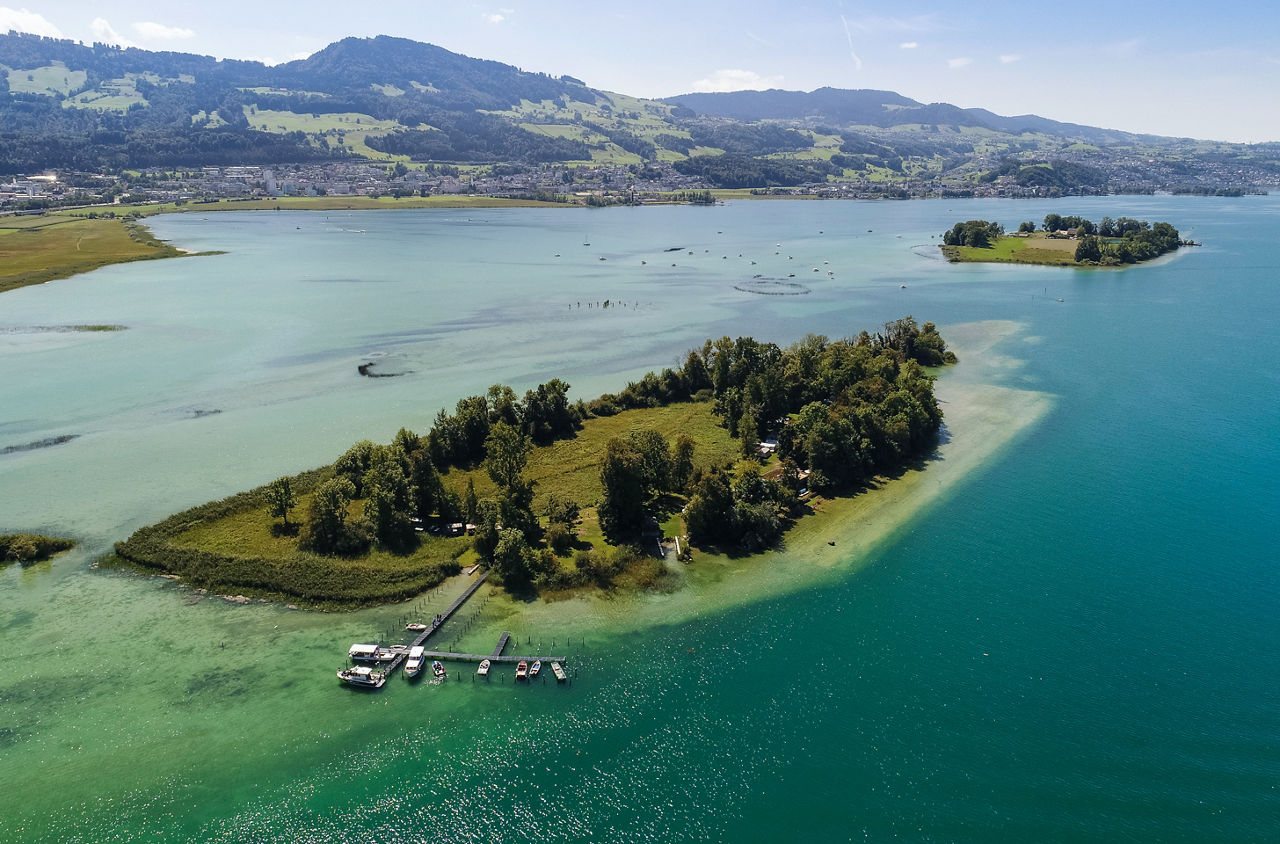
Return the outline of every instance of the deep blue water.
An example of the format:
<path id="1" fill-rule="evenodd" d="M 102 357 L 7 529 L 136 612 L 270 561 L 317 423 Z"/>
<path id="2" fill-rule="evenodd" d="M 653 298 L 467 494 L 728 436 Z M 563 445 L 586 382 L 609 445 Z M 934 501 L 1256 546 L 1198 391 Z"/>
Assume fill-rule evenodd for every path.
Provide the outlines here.
<path id="1" fill-rule="evenodd" d="M 884 273 L 929 291 L 915 316 L 942 324 L 991 319 L 1016 320 L 1034 340 L 1000 352 L 1023 361 L 1004 380 L 1056 396 L 1052 411 L 944 501 L 923 513 L 867 567 L 829 584 L 691 621 L 601 640 L 569 694 L 472 695 L 465 707 L 422 695 L 387 696 L 386 719 L 371 705 L 368 737 L 325 743 L 340 714 L 282 717 L 288 694 L 260 704 L 291 736 L 277 759 L 250 772 L 229 773 L 226 759 L 168 780 L 173 792 L 157 799 L 144 776 L 125 775 L 104 806 L 70 806 L 80 840 L 101 840 L 100 833 L 222 840 L 870 840 L 1265 841 L 1280 830 L 1280 578 L 1277 565 L 1280 458 L 1280 330 L 1279 198 L 1195 199 L 1117 197 L 1093 200 L 826 205 L 779 203 L 721 214 L 838 216 L 852 209 L 885 230 L 940 231 L 956 219 L 1038 220 L 1050 211 L 1167 220 L 1205 245 L 1158 264 L 1114 272 L 890 264 Z M 799 337 L 812 311 L 772 314 L 769 331 Z M 896 284 L 865 293 L 858 306 L 888 319 Z M 125 585 L 146 606 L 177 600 L 149 585 Z M 614 218 L 594 217 L 595 239 L 604 239 Z M 61 777 L 77 770 L 51 749 Z M 0 811 L 14 825 L 27 816 L 11 807 Z M 733 323 L 722 314 L 708 335 Z M 85 697 L 111 695 L 101 684 Z M 105 577 L 83 571 L 62 579 Z"/>

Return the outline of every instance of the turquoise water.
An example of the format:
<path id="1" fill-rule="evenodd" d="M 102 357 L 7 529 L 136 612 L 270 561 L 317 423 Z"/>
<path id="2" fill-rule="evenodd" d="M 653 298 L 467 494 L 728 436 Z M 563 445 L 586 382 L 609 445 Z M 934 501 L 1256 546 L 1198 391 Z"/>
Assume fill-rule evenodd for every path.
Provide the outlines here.
<path id="1" fill-rule="evenodd" d="M 1048 202 L 744 203 L 715 208 L 177 216 L 155 220 L 156 233 L 191 249 L 228 249 L 224 256 L 120 267 L 0 296 L 0 448 L 75 434 L 66 444 L 0 456 L 0 530 L 35 529 L 82 538 L 82 548 L 50 565 L 0 571 L 0 787 L 0 840 L 717 840 L 834 839 L 1267 840 L 1280 825 L 1280 711 L 1275 509 L 1278 489 L 1276 232 L 1280 200 L 1119 197 Z M 329 460 L 359 437 L 387 440 L 401 424 L 425 430 L 437 408 L 499 380 L 523 389 L 560 374 L 588 397 L 675 358 L 705 336 L 750 334 L 787 343 L 812 330 L 839 336 L 908 313 L 946 325 L 995 318 L 1023 323 L 1024 331 L 1001 345 L 1003 384 L 1055 395 L 1052 411 L 879 550 L 873 564 L 781 596 L 640 631 L 609 615 L 515 628 L 533 642 L 570 639 L 578 673 L 571 688 L 457 681 L 352 694 L 330 679 L 346 645 L 395 624 L 405 607 L 334 616 L 202 599 L 164 581 L 89 570 L 111 541 L 172 511 Z M 1036 220 L 1051 212 L 1170 221 L 1205 246 L 1150 266 L 1110 273 L 946 264 L 930 258 L 929 238 L 958 219 Z M 758 296 L 733 289 L 756 274 L 807 285 L 806 296 Z M 495 599 L 468 635 L 479 640 L 510 621 Z M 129 330 L 95 335 L 31 329 L 80 323 L 123 323 Z M 361 379 L 354 367 L 372 360 L 399 378 Z"/>

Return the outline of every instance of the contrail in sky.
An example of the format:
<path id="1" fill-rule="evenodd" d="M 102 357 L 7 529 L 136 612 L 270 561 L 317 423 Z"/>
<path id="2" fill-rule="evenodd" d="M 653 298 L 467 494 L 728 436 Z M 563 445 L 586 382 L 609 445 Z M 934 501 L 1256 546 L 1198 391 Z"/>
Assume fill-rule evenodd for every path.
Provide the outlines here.
<path id="1" fill-rule="evenodd" d="M 861 70 L 863 62 L 856 53 L 854 49 L 853 40 L 848 21 L 843 15 L 839 15 L 844 28 L 849 45 L 850 51 L 850 55 L 854 62 L 856 70 Z"/>

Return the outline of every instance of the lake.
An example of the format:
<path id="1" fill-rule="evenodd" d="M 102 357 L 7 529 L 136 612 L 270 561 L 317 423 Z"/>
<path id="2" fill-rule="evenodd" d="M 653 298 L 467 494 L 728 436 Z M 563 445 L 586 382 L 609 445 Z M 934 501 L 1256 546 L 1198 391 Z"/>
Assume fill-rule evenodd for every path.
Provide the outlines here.
<path id="1" fill-rule="evenodd" d="M 50 564 L 0 569 L 0 642 L 9 658 L 0 676 L 0 839 L 261 841 L 818 839 L 1265 840 L 1280 824 L 1280 576 L 1275 565 L 1280 433 L 1277 228 L 1280 197 L 1105 197 L 1037 201 L 737 202 L 718 207 L 179 214 L 150 220 L 154 233 L 185 248 L 227 254 L 126 265 L 0 295 L 0 529 L 74 536 L 82 545 Z M 787 344 L 811 332 L 843 337 L 907 314 L 980 342 L 939 384 L 941 396 L 973 382 L 1044 399 L 972 469 L 947 451 L 913 483 L 891 525 L 874 515 L 854 525 L 821 574 L 787 550 L 695 593 L 522 609 L 494 596 L 456 636 L 485 643 L 507 628 L 526 641 L 571 649 L 573 684 L 477 683 L 460 671 L 444 684 L 392 682 L 378 694 L 352 693 L 333 678 L 349 644 L 376 636 L 445 598 L 342 615 L 204 598 L 165 580 L 93 569 L 114 541 L 175 511 L 329 461 L 362 437 L 387 442 L 402 425 L 424 433 L 438 410 L 501 381 L 522 391 L 557 376 L 586 399 L 676 360 L 707 337 L 748 335 Z M 1123 272 L 946 263 L 936 257 L 937 235 L 959 219 L 1040 220 L 1049 212 L 1169 221 L 1202 246 Z M 956 405 L 955 448 L 997 428 Z M 126 326 L 110 333 L 67 330 L 88 323 Z"/>

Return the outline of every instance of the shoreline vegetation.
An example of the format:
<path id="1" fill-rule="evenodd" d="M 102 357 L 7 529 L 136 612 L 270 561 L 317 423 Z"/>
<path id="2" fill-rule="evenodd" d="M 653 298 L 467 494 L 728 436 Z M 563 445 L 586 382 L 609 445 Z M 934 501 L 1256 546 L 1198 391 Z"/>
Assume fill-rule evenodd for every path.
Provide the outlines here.
<path id="1" fill-rule="evenodd" d="M 671 591 L 702 559 L 741 559 L 782 547 L 790 533 L 833 501 L 848 499 L 924 462 L 935 447 L 943 416 L 933 393 L 934 377 L 923 368 L 956 361 L 933 325 L 907 317 L 844 341 L 811 335 L 786 349 L 747 338 L 712 340 L 689 352 L 683 367 L 649 374 L 616 393 L 570 404 L 567 384 L 556 378 L 519 398 L 502 384 L 458 402 L 455 415 L 441 411 L 425 437 L 402 428 L 391 444 L 357 443 L 333 464 L 176 514 L 117 543 L 114 563 L 176 576 L 193 588 L 337 610 L 406 601 L 468 567 L 487 564 L 508 593 L 525 601 L 540 594 L 551 601 L 594 592 Z"/>
<path id="2" fill-rule="evenodd" d="M 1195 246 L 1195 242 L 1182 240 L 1177 229 L 1166 222 L 1149 223 L 1126 217 L 1116 219 L 1106 216 L 1097 224 L 1085 218 L 1052 213 L 1046 216 L 1039 232 L 1034 221 L 1021 222 L 1016 233 L 1006 234 L 1004 226 L 996 221 L 976 220 L 959 222 L 942 234 L 943 243 L 939 248 L 951 263 L 970 262 L 1011 263 L 1050 266 L 1085 267 L 1118 267 L 1150 260 L 1184 246 Z"/>
<path id="3" fill-rule="evenodd" d="M 16 562 L 24 566 L 47 560 L 58 554 L 73 548 L 76 544 L 74 540 L 27 533 L 0 535 L 0 568 Z"/>
<path id="4" fill-rule="evenodd" d="M 116 216 L 114 212 L 103 214 L 92 211 L 82 217 L 65 211 L 41 216 L 19 216 L 0 218 L 0 293 L 23 287 L 66 278 L 114 264 L 217 253 L 192 253 L 155 238 L 148 228 L 138 222 L 139 215 Z"/>

